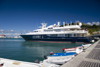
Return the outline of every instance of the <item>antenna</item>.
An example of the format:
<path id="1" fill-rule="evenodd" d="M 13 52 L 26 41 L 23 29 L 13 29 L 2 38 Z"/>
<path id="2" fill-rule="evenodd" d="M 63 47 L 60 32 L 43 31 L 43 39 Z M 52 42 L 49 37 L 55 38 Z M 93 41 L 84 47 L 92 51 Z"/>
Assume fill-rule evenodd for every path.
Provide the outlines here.
<path id="1" fill-rule="evenodd" d="M 72 25 L 72 21 L 70 21 L 70 25 Z"/>
<path id="2" fill-rule="evenodd" d="M 60 26 L 60 22 L 58 22 L 58 26 Z"/>
<path id="3" fill-rule="evenodd" d="M 65 22 L 63 22 L 63 26 L 65 26 Z"/>
<path id="4" fill-rule="evenodd" d="M 42 28 L 46 28 L 47 23 L 40 23 L 42 24 Z"/>

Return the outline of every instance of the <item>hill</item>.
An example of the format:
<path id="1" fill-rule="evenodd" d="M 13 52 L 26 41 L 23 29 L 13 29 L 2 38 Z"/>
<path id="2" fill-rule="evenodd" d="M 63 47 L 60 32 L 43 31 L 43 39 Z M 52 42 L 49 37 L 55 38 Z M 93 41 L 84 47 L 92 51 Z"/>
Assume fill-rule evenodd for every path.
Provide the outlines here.
<path id="1" fill-rule="evenodd" d="M 87 25 L 83 23 L 82 24 L 81 28 L 83 29 L 87 28 L 87 29 L 92 36 L 93 32 L 99 31 L 100 30 L 100 26 L 96 25 L 95 24 L 91 26 L 92 25 Z"/>

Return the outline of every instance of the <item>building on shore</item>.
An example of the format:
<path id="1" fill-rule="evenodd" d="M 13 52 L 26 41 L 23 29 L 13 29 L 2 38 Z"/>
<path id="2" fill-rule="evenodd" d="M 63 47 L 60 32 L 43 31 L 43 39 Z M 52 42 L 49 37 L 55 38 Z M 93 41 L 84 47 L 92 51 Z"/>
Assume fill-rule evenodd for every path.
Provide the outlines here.
<path id="1" fill-rule="evenodd" d="M 1 36 L 0 34 L 0 38 L 5 38 L 7 36 L 3 34 Z"/>
<path id="2" fill-rule="evenodd" d="M 95 35 L 96 34 L 100 34 L 100 31 L 97 31 L 92 33 Z"/>

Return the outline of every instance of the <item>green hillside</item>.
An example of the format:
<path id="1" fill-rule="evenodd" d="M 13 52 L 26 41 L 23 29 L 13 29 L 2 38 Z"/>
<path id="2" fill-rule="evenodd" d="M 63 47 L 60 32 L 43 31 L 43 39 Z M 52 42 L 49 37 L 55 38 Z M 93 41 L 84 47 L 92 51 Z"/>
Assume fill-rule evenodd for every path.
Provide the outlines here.
<path id="1" fill-rule="evenodd" d="M 100 30 L 100 26 L 95 25 L 95 24 L 91 26 L 92 25 L 87 25 L 83 23 L 82 24 L 81 28 L 84 29 L 85 29 L 85 26 L 91 35 L 93 34 L 93 32 L 99 31 Z"/>

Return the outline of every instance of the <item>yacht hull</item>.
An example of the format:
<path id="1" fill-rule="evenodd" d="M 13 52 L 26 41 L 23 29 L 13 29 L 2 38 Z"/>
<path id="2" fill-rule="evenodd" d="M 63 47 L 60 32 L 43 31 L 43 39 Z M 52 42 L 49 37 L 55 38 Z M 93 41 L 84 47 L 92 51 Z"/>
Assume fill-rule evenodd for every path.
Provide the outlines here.
<path id="1" fill-rule="evenodd" d="M 45 35 L 39 35 L 39 37 L 35 37 L 35 38 L 33 37 L 38 35 L 19 35 L 27 41 L 37 41 L 44 42 L 42 41 L 49 42 L 86 42 L 86 43 L 91 41 L 92 40 L 87 37 L 52 37 Z"/>

